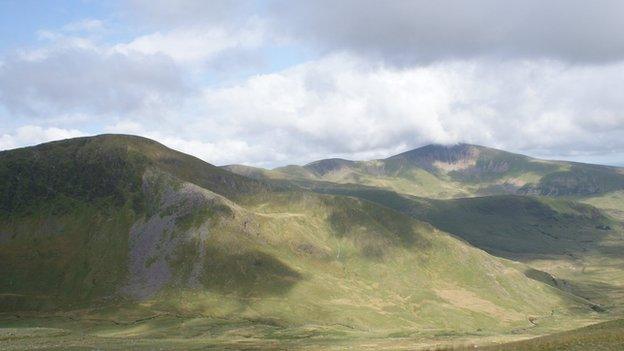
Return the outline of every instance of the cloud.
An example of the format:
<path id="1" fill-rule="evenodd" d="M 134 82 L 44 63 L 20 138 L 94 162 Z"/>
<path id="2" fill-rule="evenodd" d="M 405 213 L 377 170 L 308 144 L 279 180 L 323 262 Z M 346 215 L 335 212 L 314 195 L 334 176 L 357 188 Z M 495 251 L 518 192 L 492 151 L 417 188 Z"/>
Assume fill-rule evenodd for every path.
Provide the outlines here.
<path id="1" fill-rule="evenodd" d="M 582 0 L 564 0 L 542 1 L 536 0 L 514 1 L 482 0 L 469 1 L 457 0 L 402 0 L 381 2 L 374 0 L 319 0 L 309 1 L 269 0 L 258 5 L 252 2 L 184 0 L 174 6 L 168 1 L 152 1 L 134 0 L 131 8 L 140 16 L 148 17 L 161 25 L 185 25 L 201 23 L 236 24 L 251 16 L 259 14 L 272 24 L 273 31 L 300 41 L 304 45 L 316 47 L 324 52 L 347 51 L 401 65 L 488 56 L 514 59 L 545 58 L 577 63 L 596 63 L 618 61 L 624 59 L 624 36 L 617 34 L 624 31 L 621 15 L 624 11 L 624 2 L 617 0 L 600 0 L 589 2 Z"/>
<path id="2" fill-rule="evenodd" d="M 104 28 L 104 24 L 101 20 L 89 18 L 84 19 L 66 24 L 62 28 L 63 31 L 70 32 L 86 32 L 102 30 Z"/>
<path id="3" fill-rule="evenodd" d="M 144 126 L 134 121 L 122 120 L 113 125 L 107 126 L 105 129 L 107 133 L 116 133 L 140 135 L 146 137 L 156 140 L 173 149 L 193 155 L 211 163 L 219 165 L 237 162 L 246 162 L 256 164 L 262 164 L 266 159 L 266 155 L 267 149 L 248 144 L 246 141 L 239 139 L 229 139 L 223 136 L 213 141 L 207 141 L 199 139 L 193 139 L 192 133 L 169 133 L 165 130 L 154 129 L 151 125 Z"/>
<path id="4" fill-rule="evenodd" d="M 178 0 L 174 3 L 168 0 L 131 0 L 123 4 L 125 9 L 129 10 L 128 16 L 141 19 L 142 21 L 153 24 L 159 27 L 166 26 L 182 26 L 215 23 L 223 25 L 237 25 L 239 20 L 244 20 L 254 12 L 255 2 L 251 0 L 213 0 L 209 1 L 193 0 Z"/>
<path id="5" fill-rule="evenodd" d="M 357 159 L 384 157 L 428 143 L 470 142 L 543 156 L 618 155 L 624 154 L 624 102 L 619 95 L 624 89 L 624 64 L 621 60 L 622 37 L 611 34 L 623 25 L 612 20 L 619 3 L 605 1 L 591 10 L 578 0 L 541 3 L 535 1 L 508 3 L 480 0 L 475 3 L 445 0 L 440 2 L 416 1 L 375 2 L 345 0 L 329 6 L 325 0 L 302 2 L 270 1 L 266 7 L 225 1 L 212 3 L 188 1 L 170 10 L 169 2 L 132 2 L 136 10 L 144 5 L 152 18 L 147 31 L 123 41 L 103 41 L 108 32 L 95 20 L 79 21 L 57 31 L 39 31 L 40 45 L 3 56 L 0 65 L 0 112 L 11 116 L 0 146 L 21 145 L 19 140 L 48 141 L 46 134 L 33 132 L 33 138 L 18 138 L 18 125 L 30 128 L 122 132 L 147 136 L 216 164 L 239 163 L 268 166 L 298 163 L 334 156 Z M 249 64 L 273 48 L 285 35 L 306 49 L 317 47 L 312 59 L 272 73 L 241 74 L 221 80 L 219 74 L 242 60 Z M 100 34 L 91 37 L 91 28 Z"/>
<path id="6" fill-rule="evenodd" d="M 114 46 L 114 51 L 128 55 L 134 53 L 148 55 L 163 54 L 181 64 L 199 64 L 214 60 L 225 52 L 236 50 L 242 51 L 256 49 L 264 42 L 264 31 L 263 24 L 257 20 L 251 20 L 247 23 L 234 31 L 221 26 L 201 26 L 183 27 L 164 32 L 159 31 L 140 36 L 127 43 L 118 44 Z"/>
<path id="7" fill-rule="evenodd" d="M 335 55 L 276 73 L 255 76 L 241 84 L 205 90 L 203 101 L 194 102 L 201 112 L 197 120 L 190 118 L 187 125 L 195 135 L 220 135 L 225 138 L 243 140 L 266 152 L 263 162 L 277 164 L 285 160 L 303 162 L 330 156 L 357 158 L 380 157 L 428 143 L 470 142 L 543 155 L 561 155 L 582 152 L 608 153 L 615 150 L 624 151 L 624 140 L 620 137 L 624 131 L 624 104 L 617 94 L 624 88 L 624 64 L 611 64 L 599 68 L 579 66 L 572 67 L 551 61 L 520 61 L 510 62 L 454 61 L 422 67 L 404 68 L 371 64 L 365 60 L 350 55 Z M 280 150 L 279 157 L 270 150 Z"/>
<path id="8" fill-rule="evenodd" d="M 429 143 L 470 142 L 545 157 L 586 159 L 592 155 L 603 155 L 604 160 L 624 153 L 624 103 L 618 95 L 624 88 L 624 63 L 615 63 L 598 67 L 570 66 L 554 61 L 507 61 L 459 60 L 419 67 L 403 68 L 372 63 L 358 56 L 339 54 L 304 63 L 282 71 L 254 76 L 235 84 L 205 88 L 168 112 L 168 117 L 156 123 L 147 116 L 128 115 L 110 123 L 100 131 L 136 134 L 155 139 L 171 147 L 194 155 L 214 164 L 243 163 L 268 167 L 294 163 L 304 163 L 327 157 L 341 157 L 353 159 L 368 159 L 385 157 Z"/>
<path id="9" fill-rule="evenodd" d="M 140 111 L 156 111 L 190 92 L 182 70 L 168 56 L 159 54 L 123 53 L 113 50 L 105 45 L 99 45 L 84 37 L 68 37 L 61 34 L 44 32 L 42 36 L 51 42 L 46 46 L 10 55 L 3 60 L 3 64 L 0 68 L 0 103 L 13 114 L 43 118 L 57 114 L 76 114 L 85 113 L 95 115 L 136 113 Z"/>
<path id="10" fill-rule="evenodd" d="M 41 119 L 52 119 L 59 115 L 92 115 L 93 119 L 121 118 L 133 115 L 139 118 L 161 119 L 170 112 L 179 110 L 181 105 L 195 93 L 197 83 L 216 77 L 227 77 L 228 72 L 235 74 L 245 66 L 254 66 L 260 60 L 258 51 L 264 40 L 263 22 L 255 20 L 246 21 L 244 26 L 232 30 L 218 26 L 194 26 L 154 32 L 138 36 L 128 41 L 109 44 L 99 40 L 99 36 L 72 33 L 103 24 L 96 20 L 85 20 L 65 25 L 61 31 L 39 30 L 38 35 L 41 45 L 4 55 L 0 64 L 0 105 L 15 115 L 24 115 Z"/>
<path id="11" fill-rule="evenodd" d="M 448 0 L 387 1 L 382 3 L 372 0 L 346 0 L 337 2 L 328 0 L 308 1 L 275 0 L 272 7 L 277 28 L 326 50 L 333 51 L 346 50 L 400 64 L 489 56 L 509 58 L 549 58 L 572 62 L 587 62 L 592 63 L 622 60 L 624 56 L 624 36 L 619 35 L 624 29 L 620 14 L 624 12 L 624 3 L 616 0 L 601 0 L 590 2 L 579 0 L 557 0 L 544 2 L 536 0 L 514 1 L 480 0 L 474 1 Z"/>
<path id="12" fill-rule="evenodd" d="M 64 129 L 52 127 L 50 128 L 45 128 L 33 125 L 28 125 L 17 128 L 12 134 L 0 134 L 0 150 L 11 149 L 56 140 L 84 136 L 84 133 L 75 129 Z"/>

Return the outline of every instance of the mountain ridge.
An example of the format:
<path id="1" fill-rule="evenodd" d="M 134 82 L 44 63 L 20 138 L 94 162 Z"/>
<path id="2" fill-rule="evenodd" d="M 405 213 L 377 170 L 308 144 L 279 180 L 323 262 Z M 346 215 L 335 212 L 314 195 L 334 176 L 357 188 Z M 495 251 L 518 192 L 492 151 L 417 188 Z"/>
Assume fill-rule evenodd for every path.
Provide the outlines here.
<path id="1" fill-rule="evenodd" d="M 291 165 L 268 170 L 239 165 L 224 166 L 223 168 L 258 179 L 276 179 L 302 181 L 327 181 L 345 184 L 354 184 L 376 186 L 412 195 L 439 198 L 456 198 L 482 195 L 509 194 L 555 196 L 574 196 L 589 197 L 624 189 L 624 169 L 613 166 L 596 165 L 574 162 L 545 160 L 478 145 L 460 143 L 452 145 L 431 144 L 382 159 L 366 161 L 354 161 L 334 158 L 315 161 L 302 166 Z"/>

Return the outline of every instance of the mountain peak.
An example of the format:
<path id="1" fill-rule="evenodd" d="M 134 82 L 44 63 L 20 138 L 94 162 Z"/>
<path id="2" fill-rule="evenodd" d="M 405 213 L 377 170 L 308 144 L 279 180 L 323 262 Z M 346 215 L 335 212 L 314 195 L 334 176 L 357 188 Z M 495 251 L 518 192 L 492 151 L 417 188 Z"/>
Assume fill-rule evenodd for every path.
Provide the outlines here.
<path id="1" fill-rule="evenodd" d="M 87 202 L 110 197 L 121 203 L 141 192 L 142 177 L 148 169 L 154 169 L 172 176 L 180 180 L 194 184 L 224 196 L 235 196 L 243 193 L 264 191 L 266 184 L 224 170 L 197 158 L 171 149 L 151 139 L 130 135 L 105 134 L 96 136 L 75 138 L 41 144 L 34 146 L 0 152 L 0 164 L 11 165 L 0 169 L 0 178 L 8 181 L 0 182 L 0 194 L 4 194 L 0 202 L 0 211 L 28 210 L 48 200 L 68 199 Z"/>
<path id="2" fill-rule="evenodd" d="M 389 157 L 387 160 L 392 160 L 401 159 L 413 161 L 429 165 L 434 162 L 455 163 L 463 160 L 476 159 L 484 150 L 495 150 L 481 146 L 463 143 L 462 143 L 448 145 L 442 144 L 430 144 Z"/>
<path id="3" fill-rule="evenodd" d="M 304 167 L 309 170 L 319 175 L 323 175 L 330 172 L 340 169 L 344 167 L 347 167 L 356 163 L 356 161 L 354 161 L 338 158 L 332 158 L 328 159 L 325 159 L 312 162 L 305 165 Z"/>

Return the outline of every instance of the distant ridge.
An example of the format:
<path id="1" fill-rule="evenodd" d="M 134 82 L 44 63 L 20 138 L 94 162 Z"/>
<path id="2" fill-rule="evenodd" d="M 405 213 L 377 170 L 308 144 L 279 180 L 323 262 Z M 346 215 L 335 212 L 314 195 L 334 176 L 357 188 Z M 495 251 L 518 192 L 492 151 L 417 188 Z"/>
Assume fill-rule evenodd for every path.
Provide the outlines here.
<path id="1" fill-rule="evenodd" d="M 538 195 L 549 196 L 574 196 L 589 197 L 624 189 L 624 169 L 608 166 L 586 164 L 574 162 L 542 160 L 493 148 L 464 143 L 450 145 L 434 144 L 427 145 L 386 158 L 367 161 L 354 161 L 336 158 L 315 161 L 302 166 L 293 165 L 267 170 L 237 165 L 225 167 L 233 172 L 259 179 L 280 179 L 294 181 L 326 181 L 344 184 L 354 184 L 380 187 L 412 195 L 439 198 L 452 198 L 500 194 Z"/>

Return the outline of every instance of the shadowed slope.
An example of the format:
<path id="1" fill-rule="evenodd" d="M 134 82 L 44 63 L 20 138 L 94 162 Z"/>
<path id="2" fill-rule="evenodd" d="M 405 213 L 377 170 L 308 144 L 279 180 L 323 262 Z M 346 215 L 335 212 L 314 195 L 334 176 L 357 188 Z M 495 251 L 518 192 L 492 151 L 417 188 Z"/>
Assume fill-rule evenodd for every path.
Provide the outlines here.
<path id="1" fill-rule="evenodd" d="M 217 192 L 235 197 L 244 194 L 267 191 L 267 187 L 262 183 L 230 173 L 200 160 L 169 149 L 151 140 L 132 136 L 104 135 L 91 138 L 78 138 L 0 153 L 1 196 L 0 209 L 0 288 L 4 294 L 0 299 L 2 309 L 46 308 L 61 305 L 67 307 L 84 305 L 103 298 L 112 299 L 127 277 L 132 234 L 139 222 L 161 211 L 160 198 L 167 188 L 179 186 L 185 180 L 192 180 L 209 187 Z M 185 218 L 184 206 L 173 209 L 175 216 L 166 220 Z M 192 197 L 184 196 L 177 201 L 187 204 L 193 210 Z M 149 182 L 153 177 L 170 179 L 159 183 Z M 198 210 L 204 211 L 211 206 L 199 204 Z M 155 230 L 148 230 L 142 234 L 154 234 Z"/>

